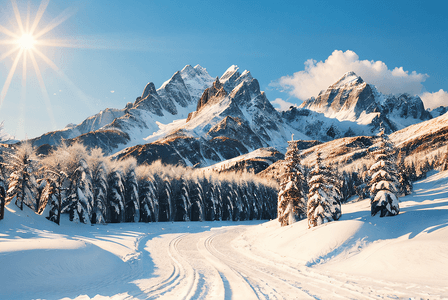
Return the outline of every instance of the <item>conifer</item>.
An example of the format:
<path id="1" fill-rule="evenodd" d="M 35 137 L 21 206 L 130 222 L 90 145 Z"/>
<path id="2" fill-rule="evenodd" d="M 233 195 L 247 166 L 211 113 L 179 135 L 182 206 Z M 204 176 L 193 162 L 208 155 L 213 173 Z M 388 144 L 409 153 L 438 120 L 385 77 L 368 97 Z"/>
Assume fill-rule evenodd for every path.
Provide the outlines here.
<path id="1" fill-rule="evenodd" d="M 309 175 L 310 179 L 308 184 L 310 188 L 308 196 L 307 215 L 309 228 L 317 226 L 327 222 L 338 220 L 341 215 L 341 194 L 338 183 L 333 172 L 327 167 L 323 163 L 319 152 L 318 151 L 316 162 L 312 170 Z"/>
<path id="2" fill-rule="evenodd" d="M 394 154 L 394 150 L 392 145 L 388 140 L 384 133 L 381 137 L 381 141 L 377 150 L 373 152 L 376 162 L 370 168 L 369 173 L 371 177 L 370 185 L 371 203 L 371 215 L 374 216 L 380 212 L 380 217 L 397 215 L 399 212 L 399 203 L 398 199 L 399 187 L 398 177 Z"/>
<path id="3" fill-rule="evenodd" d="M 290 225 L 297 221 L 306 218 L 306 204 L 307 202 L 305 192 L 305 181 L 300 163 L 299 152 L 296 141 L 290 141 L 285 157 L 286 167 L 285 173 L 280 176 L 280 189 L 278 195 L 278 219 L 282 226 Z"/>

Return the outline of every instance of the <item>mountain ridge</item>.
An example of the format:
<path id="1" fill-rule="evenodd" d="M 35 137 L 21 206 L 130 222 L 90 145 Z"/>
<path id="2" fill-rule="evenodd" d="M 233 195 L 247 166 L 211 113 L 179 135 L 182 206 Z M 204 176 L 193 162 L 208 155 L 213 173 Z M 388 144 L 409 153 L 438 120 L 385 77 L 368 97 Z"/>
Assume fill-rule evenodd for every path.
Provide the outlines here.
<path id="1" fill-rule="evenodd" d="M 299 107 L 293 107 L 283 112 L 277 111 L 260 88 L 258 81 L 246 70 L 240 73 L 238 66 L 233 65 L 226 70 L 221 77 L 212 78 L 204 67 L 187 65 L 156 89 L 151 81 L 145 86 L 141 95 L 133 103 L 129 103 L 122 109 L 106 109 L 77 125 L 68 127 L 61 131 L 51 132 L 33 140 L 35 147 L 46 144 L 55 145 L 63 138 L 81 142 L 90 147 L 101 146 L 106 154 L 112 154 L 120 159 L 129 156 L 136 156 L 139 162 L 152 162 L 159 157 L 163 162 L 191 166 L 205 167 L 261 148 L 272 147 L 283 153 L 292 134 L 299 140 L 317 140 L 323 142 L 345 137 L 373 135 L 383 130 L 390 133 L 422 121 L 432 118 L 419 97 L 406 94 L 385 96 L 377 91 L 376 87 L 367 83 L 353 72 L 348 72 L 325 90 L 321 91 L 317 97 L 308 99 Z"/>

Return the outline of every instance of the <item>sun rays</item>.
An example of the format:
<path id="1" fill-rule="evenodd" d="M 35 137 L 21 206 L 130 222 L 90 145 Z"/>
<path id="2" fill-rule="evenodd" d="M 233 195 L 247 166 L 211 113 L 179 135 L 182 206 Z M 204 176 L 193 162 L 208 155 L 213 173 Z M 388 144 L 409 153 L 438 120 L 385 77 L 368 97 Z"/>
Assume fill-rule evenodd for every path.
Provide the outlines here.
<path id="1" fill-rule="evenodd" d="M 7 58 L 11 58 L 13 62 L 0 93 L 0 110 L 5 99 L 12 80 L 21 62 L 22 66 L 21 97 L 18 108 L 21 112 L 19 123 L 24 123 L 24 108 L 26 96 L 27 77 L 27 73 L 29 66 L 28 61 L 30 61 L 43 95 L 44 100 L 48 116 L 55 130 L 56 126 L 51 103 L 42 74 L 39 64 L 42 61 L 52 69 L 66 81 L 73 86 L 73 84 L 62 72 L 51 59 L 46 56 L 38 47 L 69 47 L 65 41 L 55 39 L 45 40 L 44 36 L 65 21 L 76 12 L 73 8 L 68 8 L 47 24 L 41 28 L 41 20 L 46 10 L 50 0 L 42 0 L 31 24 L 31 5 L 28 1 L 26 16 L 23 20 L 22 15 L 15 0 L 11 0 L 14 15 L 17 26 L 13 30 L 0 25 L 0 33 L 4 34 L 0 42 L 1 48 L 8 48 L 0 53 L 0 62 Z"/>

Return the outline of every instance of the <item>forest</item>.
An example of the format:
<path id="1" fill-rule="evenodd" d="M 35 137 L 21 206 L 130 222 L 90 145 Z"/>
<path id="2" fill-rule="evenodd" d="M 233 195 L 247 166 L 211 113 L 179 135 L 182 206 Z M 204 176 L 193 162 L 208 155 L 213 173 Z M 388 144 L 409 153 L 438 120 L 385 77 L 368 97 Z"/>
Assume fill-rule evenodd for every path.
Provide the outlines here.
<path id="1" fill-rule="evenodd" d="M 379 215 L 381 217 L 399 215 L 399 197 L 411 194 L 413 190 L 413 182 L 426 177 L 427 172 L 438 167 L 442 170 L 448 170 L 448 150 L 442 159 L 439 152 L 429 158 L 414 160 L 407 158 L 404 152 L 398 151 L 390 141 L 387 135 L 382 133 L 380 142 L 369 150 L 368 159 L 362 160 L 356 164 L 356 168 L 341 171 L 336 167 L 322 160 L 321 153 L 317 151 L 315 160 L 311 166 L 301 164 L 301 154 L 298 148 L 298 141 L 289 141 L 285 159 L 285 166 L 284 171 L 278 178 L 280 186 L 278 197 L 278 220 L 283 227 L 307 218 L 309 228 L 329 222 L 338 220 L 342 215 L 341 204 L 347 201 L 354 195 L 359 200 L 370 198 L 371 216 Z"/>
<path id="2" fill-rule="evenodd" d="M 61 214 L 68 214 L 70 221 L 89 224 L 98 224 L 128 222 L 205 221 L 231 220 L 274 219 L 277 214 L 277 184 L 256 177 L 252 174 L 244 173 L 234 176 L 163 164 L 156 162 L 150 165 L 137 165 L 136 160 L 132 158 L 120 161 L 104 156 L 101 149 L 96 148 L 89 151 L 82 144 L 76 143 L 70 145 L 62 144 L 46 156 L 37 156 L 34 148 L 28 143 L 24 142 L 12 149 L 5 149 L 1 155 L 0 196 L 1 203 L 0 220 L 4 215 L 4 206 L 12 201 L 22 210 L 25 204 L 38 214 L 43 215 L 51 221 L 60 224 Z"/>
<path id="3" fill-rule="evenodd" d="M 327 165 L 317 151 L 315 162 L 311 166 L 301 165 L 298 141 L 290 141 L 283 163 L 285 168 L 278 178 L 265 179 L 248 172 L 218 172 L 163 164 L 159 161 L 149 165 L 137 165 L 136 159 L 115 160 L 105 156 L 100 148 L 90 149 L 79 143 L 68 144 L 62 143 L 47 155 L 36 155 L 36 151 L 27 141 L 3 149 L 0 155 L 0 221 L 4 216 L 5 205 L 13 201 L 21 210 L 26 205 L 35 212 L 60 225 L 61 214 L 68 214 L 70 221 L 89 224 L 98 224 L 128 222 L 207 221 L 230 220 L 234 221 L 260 219 L 268 220 L 277 218 L 283 227 L 303 219 L 308 219 L 309 228 L 340 219 L 341 205 L 355 195 L 360 199 L 371 198 L 372 215 L 391 216 L 399 213 L 399 197 L 412 193 L 412 182 L 424 177 L 428 171 L 438 167 L 447 169 L 446 156 L 440 160 L 438 155 L 429 160 L 406 160 L 406 155 L 399 153 L 384 135 L 381 144 L 369 154 L 370 160 L 358 163 L 356 169 L 345 169 L 341 172 L 337 166 Z"/>

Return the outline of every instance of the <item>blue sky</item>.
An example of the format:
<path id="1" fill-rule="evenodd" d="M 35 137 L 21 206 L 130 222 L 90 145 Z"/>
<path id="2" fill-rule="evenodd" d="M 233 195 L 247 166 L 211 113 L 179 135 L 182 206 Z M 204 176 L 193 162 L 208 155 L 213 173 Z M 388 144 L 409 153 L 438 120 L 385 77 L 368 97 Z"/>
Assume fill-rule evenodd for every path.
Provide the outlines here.
<path id="1" fill-rule="evenodd" d="M 0 110 L 0 121 L 4 121 L 6 131 L 20 139 L 34 137 L 48 131 L 62 128 L 69 123 L 77 123 L 107 107 L 121 108 L 140 95 L 147 82 L 152 81 L 158 87 L 184 66 L 200 64 L 214 77 L 219 76 L 231 65 L 236 64 L 243 70 L 247 69 L 258 79 L 269 100 L 274 101 L 279 98 L 290 103 L 300 104 L 302 99 L 329 85 L 351 67 L 367 81 L 377 85 L 380 89 L 424 95 L 428 105 L 434 106 L 448 100 L 448 66 L 447 59 L 448 39 L 447 4 L 441 1 L 230 1 L 70 1 L 50 0 L 37 28 L 43 28 L 61 14 L 70 17 L 40 38 L 69 41 L 76 48 L 35 46 L 59 68 L 58 73 L 37 55 L 36 59 L 48 96 L 44 97 L 35 71 L 29 58 L 26 73 L 26 92 L 23 91 L 23 60 L 19 60 Z M 0 0 L 0 25 L 13 32 L 19 32 L 11 1 Z M 17 54 L 13 54 L 0 61 L 0 87 L 3 87 Z M 16 1 L 23 20 L 27 17 L 27 1 Z M 30 17 L 33 21 L 41 1 L 30 1 Z M 0 56 L 11 49 L 11 45 L 0 45 Z M 8 35 L 0 32 L 0 40 L 9 39 Z"/>

